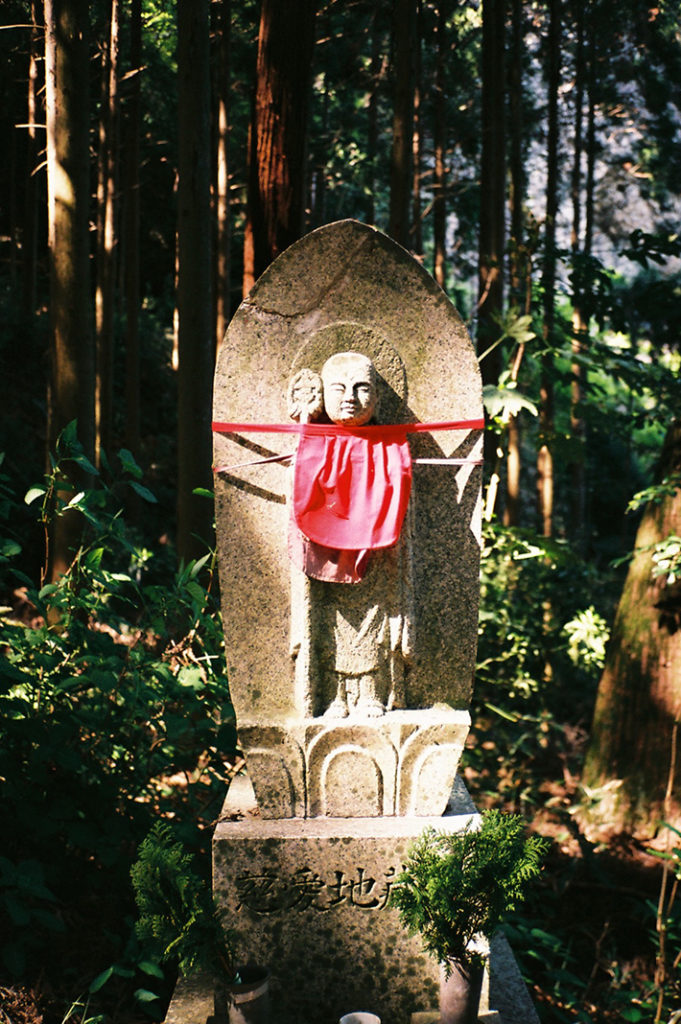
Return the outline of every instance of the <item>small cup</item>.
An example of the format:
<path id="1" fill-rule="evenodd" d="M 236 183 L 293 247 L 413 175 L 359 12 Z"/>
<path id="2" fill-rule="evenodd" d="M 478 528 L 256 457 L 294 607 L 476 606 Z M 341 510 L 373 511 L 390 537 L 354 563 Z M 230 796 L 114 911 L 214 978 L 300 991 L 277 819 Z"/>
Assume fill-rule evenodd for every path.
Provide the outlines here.
<path id="1" fill-rule="evenodd" d="M 376 1015 L 372 1013 L 364 1011 L 355 1011 L 344 1015 L 340 1019 L 339 1024 L 381 1024 L 380 1018 Z"/>

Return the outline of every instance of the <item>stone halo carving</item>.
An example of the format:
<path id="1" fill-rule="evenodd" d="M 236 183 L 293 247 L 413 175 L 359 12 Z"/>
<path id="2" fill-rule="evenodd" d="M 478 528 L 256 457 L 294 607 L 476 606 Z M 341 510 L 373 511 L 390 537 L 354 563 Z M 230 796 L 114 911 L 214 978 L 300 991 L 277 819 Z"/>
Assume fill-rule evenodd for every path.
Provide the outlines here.
<path id="1" fill-rule="evenodd" d="M 398 352 L 386 337 L 362 323 L 350 321 L 338 321 L 327 325 L 311 334 L 301 346 L 295 355 L 291 369 L 291 376 L 304 367 L 320 372 L 325 361 L 331 356 L 339 352 L 352 351 L 365 355 L 372 361 L 378 376 L 380 417 L 383 422 L 405 422 L 407 418 L 407 383 L 405 366 Z"/>

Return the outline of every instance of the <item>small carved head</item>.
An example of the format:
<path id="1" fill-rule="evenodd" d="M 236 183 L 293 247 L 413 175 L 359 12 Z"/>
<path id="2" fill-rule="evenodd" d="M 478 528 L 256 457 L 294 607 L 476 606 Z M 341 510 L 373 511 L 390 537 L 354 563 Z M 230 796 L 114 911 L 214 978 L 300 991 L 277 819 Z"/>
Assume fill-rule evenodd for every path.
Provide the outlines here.
<path id="1" fill-rule="evenodd" d="M 378 397 L 376 371 L 370 359 L 362 354 L 354 352 L 341 352 L 330 357 L 325 363 L 322 369 L 323 394 L 325 411 L 333 423 L 344 426 L 362 426 L 370 421 L 377 409 Z"/>
<path id="2" fill-rule="evenodd" d="M 324 410 L 322 377 L 317 372 L 307 368 L 303 368 L 294 375 L 289 384 L 288 393 L 288 413 L 291 418 L 302 423 L 312 422 L 318 419 Z"/>

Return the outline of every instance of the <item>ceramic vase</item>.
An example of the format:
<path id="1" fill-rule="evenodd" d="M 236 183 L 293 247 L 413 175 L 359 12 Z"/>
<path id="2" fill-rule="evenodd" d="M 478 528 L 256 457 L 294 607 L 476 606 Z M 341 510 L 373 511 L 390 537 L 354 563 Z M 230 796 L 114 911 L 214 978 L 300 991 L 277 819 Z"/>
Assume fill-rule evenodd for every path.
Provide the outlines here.
<path id="1" fill-rule="evenodd" d="M 477 1024 L 484 966 L 475 964 L 464 964 L 451 960 L 448 965 L 450 972 L 448 976 L 444 965 L 440 964 L 440 1024 Z"/>
<path id="2" fill-rule="evenodd" d="M 216 993 L 216 1020 L 222 1024 L 269 1024 L 270 1017 L 269 994 L 269 971 L 254 965 L 246 965 L 237 969 L 241 982 L 226 986 Z"/>

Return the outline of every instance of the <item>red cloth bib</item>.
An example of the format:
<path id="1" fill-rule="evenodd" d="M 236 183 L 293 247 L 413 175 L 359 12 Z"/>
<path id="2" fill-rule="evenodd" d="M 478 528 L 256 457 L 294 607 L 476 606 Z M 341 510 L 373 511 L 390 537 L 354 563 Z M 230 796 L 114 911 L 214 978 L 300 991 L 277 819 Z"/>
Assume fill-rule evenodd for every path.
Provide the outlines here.
<path id="1" fill-rule="evenodd" d="M 406 437 L 388 429 L 382 438 L 380 428 L 374 427 L 369 434 L 362 434 L 362 428 L 325 434 L 302 431 L 295 461 L 293 493 L 293 517 L 303 535 L 317 544 L 341 551 L 359 551 L 390 547 L 398 541 L 408 503 L 411 487 L 411 456 Z"/>

